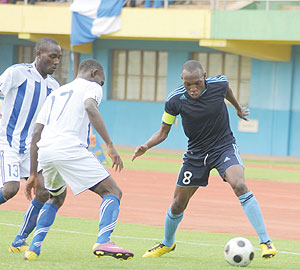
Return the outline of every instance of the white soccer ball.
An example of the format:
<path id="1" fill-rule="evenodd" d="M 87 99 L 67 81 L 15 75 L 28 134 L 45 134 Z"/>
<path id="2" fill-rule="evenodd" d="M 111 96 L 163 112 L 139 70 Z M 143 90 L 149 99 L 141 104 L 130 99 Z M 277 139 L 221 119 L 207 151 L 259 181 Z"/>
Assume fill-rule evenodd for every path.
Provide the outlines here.
<path id="1" fill-rule="evenodd" d="M 228 263 L 234 266 L 245 267 L 249 265 L 253 259 L 255 254 L 254 252 L 254 248 L 250 241 L 247 239 L 242 237 L 239 237 L 229 240 L 225 246 L 224 251 L 224 256 Z"/>

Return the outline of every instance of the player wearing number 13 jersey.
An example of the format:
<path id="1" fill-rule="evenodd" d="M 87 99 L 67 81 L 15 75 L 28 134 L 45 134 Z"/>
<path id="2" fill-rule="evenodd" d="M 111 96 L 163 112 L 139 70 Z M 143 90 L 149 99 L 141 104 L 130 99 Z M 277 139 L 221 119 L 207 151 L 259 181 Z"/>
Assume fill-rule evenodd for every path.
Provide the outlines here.
<path id="1" fill-rule="evenodd" d="M 36 56 L 34 62 L 29 64 L 19 64 L 9 67 L 0 77 L 0 90 L 4 96 L 4 101 L 1 109 L 2 117 L 0 131 L 0 205 L 14 197 L 18 192 L 20 185 L 20 179 L 29 177 L 30 161 L 30 155 L 29 151 L 32 135 L 33 127 L 38 114 L 48 95 L 59 86 L 58 82 L 51 76 L 58 67 L 62 55 L 61 48 L 57 41 L 49 37 L 45 37 L 36 42 L 35 51 Z M 22 224 L 14 240 L 9 248 L 9 252 L 22 252 L 29 248 L 25 241 L 28 236 L 34 228 L 40 210 L 44 202 L 48 199 L 49 195 L 48 191 L 44 187 L 43 178 L 40 172 L 36 195 L 25 213 Z"/>
<path id="2" fill-rule="evenodd" d="M 199 187 L 207 185 L 211 169 L 216 168 L 223 179 L 228 182 L 239 199 L 248 218 L 258 235 L 261 245 L 263 258 L 270 258 L 276 254 L 276 250 L 266 231 L 262 214 L 256 199 L 245 183 L 243 162 L 239 154 L 235 139 L 230 128 L 228 112 L 224 99 L 226 98 L 235 108 L 239 117 L 245 120 L 250 111 L 242 108 L 234 96 L 226 76 L 222 75 L 206 78 L 206 74 L 199 62 L 192 60 L 184 64 L 182 70 L 182 77 L 183 85 L 171 93 L 165 102 L 165 111 L 163 115 L 161 128 L 143 145 L 139 146 L 134 153 L 132 160 L 143 154 L 150 148 L 160 143 L 166 139 L 176 116 L 180 114 L 184 131 L 188 139 L 188 148 L 183 157 L 183 164 L 179 173 L 173 201 L 167 212 L 165 222 L 165 236 L 162 242 L 146 252 L 143 257 L 158 257 L 175 249 L 175 234 L 178 224 L 182 220 L 184 211 L 190 199 Z"/>

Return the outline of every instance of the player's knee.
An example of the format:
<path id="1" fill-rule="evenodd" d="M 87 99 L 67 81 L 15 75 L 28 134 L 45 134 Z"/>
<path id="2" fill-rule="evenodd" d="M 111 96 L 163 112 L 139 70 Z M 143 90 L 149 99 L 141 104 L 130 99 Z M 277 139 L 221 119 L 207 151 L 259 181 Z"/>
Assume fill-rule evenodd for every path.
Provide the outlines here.
<path id="1" fill-rule="evenodd" d="M 175 200 L 175 202 L 174 200 L 171 208 L 171 210 L 172 214 L 177 215 L 181 214 L 184 210 L 185 210 L 186 206 L 181 204 L 181 203 Z"/>
<path id="2" fill-rule="evenodd" d="M 248 189 L 245 183 L 241 181 L 238 181 L 234 187 L 233 185 L 233 189 L 237 197 L 238 196 L 239 196 L 246 193 L 248 190 Z"/>
<path id="3" fill-rule="evenodd" d="M 64 187 L 60 190 L 64 190 L 60 193 L 56 193 L 59 195 L 55 195 L 51 194 L 53 192 L 50 192 L 49 197 L 50 195 L 50 199 L 47 201 L 53 204 L 58 208 L 59 208 L 63 205 L 66 195 L 67 191 L 66 193 L 66 188 Z"/>
<path id="4" fill-rule="evenodd" d="M 111 195 L 109 194 L 115 195 L 120 201 L 122 197 L 122 191 L 118 185 L 113 181 L 110 181 L 108 185 L 102 186 L 101 187 L 100 192 L 97 192 L 102 198 L 107 195 Z"/>
<path id="5" fill-rule="evenodd" d="M 54 196 L 50 195 L 50 199 L 49 201 L 50 203 L 55 205 L 58 209 L 59 208 L 63 205 L 65 197 L 61 195 L 57 196 Z"/>
<path id="6" fill-rule="evenodd" d="M 19 189 L 20 185 L 20 183 L 16 181 L 11 181 L 13 182 L 9 182 L 5 183 L 3 188 L 2 191 L 3 196 L 8 200 L 15 196 L 17 193 Z"/>
<path id="7" fill-rule="evenodd" d="M 49 194 L 48 190 L 43 187 L 38 187 L 36 191 L 36 198 L 39 202 L 44 203 L 49 199 Z"/>
<path id="8" fill-rule="evenodd" d="M 121 200 L 122 196 L 122 191 L 119 187 L 115 187 L 112 193 L 113 194 L 117 197 L 118 197 L 119 200 Z"/>

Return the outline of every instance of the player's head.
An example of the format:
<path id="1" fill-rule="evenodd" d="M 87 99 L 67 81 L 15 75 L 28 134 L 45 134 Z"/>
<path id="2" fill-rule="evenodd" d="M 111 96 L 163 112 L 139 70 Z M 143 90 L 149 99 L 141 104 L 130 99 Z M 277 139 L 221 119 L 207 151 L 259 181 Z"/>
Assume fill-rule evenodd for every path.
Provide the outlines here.
<path id="1" fill-rule="evenodd" d="M 56 69 L 57 69 L 62 55 L 61 48 L 57 41 L 51 38 L 47 37 L 40 39 L 36 44 L 35 49 L 36 55 L 35 64 L 37 69 L 44 78 L 46 78 L 48 74 L 53 74 Z"/>
<path id="2" fill-rule="evenodd" d="M 182 68 L 181 78 L 184 86 L 190 96 L 195 99 L 199 97 L 206 86 L 205 87 L 205 82 L 206 74 L 203 69 L 200 63 L 194 60 L 190 60 L 185 63 Z"/>
<path id="3" fill-rule="evenodd" d="M 95 82 L 101 85 L 102 86 L 103 85 L 105 80 L 105 76 L 104 71 L 102 66 L 99 62 L 94 59 L 86 59 L 80 63 L 78 70 L 78 78 L 82 78 L 90 81 Z"/>

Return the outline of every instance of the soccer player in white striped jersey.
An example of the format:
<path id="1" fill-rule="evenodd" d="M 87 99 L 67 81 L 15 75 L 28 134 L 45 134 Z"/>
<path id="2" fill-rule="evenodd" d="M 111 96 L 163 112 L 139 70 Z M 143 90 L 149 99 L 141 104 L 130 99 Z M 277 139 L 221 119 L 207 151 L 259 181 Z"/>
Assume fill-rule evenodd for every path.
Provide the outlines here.
<path id="1" fill-rule="evenodd" d="M 57 68 L 61 57 L 61 48 L 56 40 L 47 37 L 39 40 L 35 46 L 36 57 L 34 62 L 29 64 L 26 63 L 14 65 L 6 69 L 4 73 L 0 76 L 0 91 L 4 95 L 4 99 L 1 110 L 2 116 L 0 127 L 0 204 L 4 203 L 16 195 L 20 186 L 20 179 L 28 179 L 30 172 L 30 146 L 34 123 L 39 112 L 48 95 L 55 89 L 59 88 L 59 83 L 51 76 Z M 24 216 L 24 219 L 18 234 L 9 248 L 9 252 L 23 252 L 29 248 L 25 241 L 28 236 L 35 227 L 38 214 L 44 203 L 49 198 L 49 194 L 44 186 L 42 174 L 40 173 L 35 197 Z"/>
<path id="2" fill-rule="evenodd" d="M 110 174 L 88 149 L 88 140 L 90 122 L 103 139 L 107 146 L 108 154 L 113 162 L 112 167 L 120 171 L 123 167 L 123 163 L 112 143 L 101 115 L 97 108 L 102 98 L 102 88 L 105 78 L 104 72 L 100 63 L 93 59 L 86 59 L 80 64 L 77 78 L 72 82 L 61 87 L 50 95 L 47 99 L 38 116 L 34 129 L 31 147 L 31 164 L 30 177 L 26 184 L 26 197 L 31 200 L 31 190 L 35 188 L 37 181 L 37 167 L 38 161 L 43 171 L 45 186 L 50 192 L 50 198 L 41 209 L 33 239 L 29 249 L 25 252 L 24 259 L 34 261 L 40 255 L 42 243 L 55 219 L 58 210 L 64 202 L 66 194 L 66 184 L 71 188 L 72 192 L 76 195 L 86 190 L 91 190 L 103 198 L 99 211 L 100 220 L 98 236 L 93 248 L 93 252 L 97 257 L 110 256 L 120 260 L 130 259 L 134 256 L 131 251 L 121 248 L 110 242 L 110 236 L 116 225 L 119 212 L 119 206 L 122 192 Z"/>

